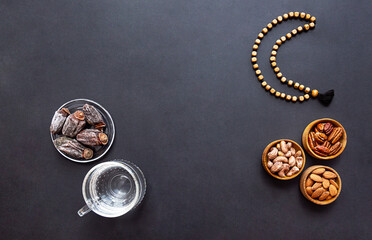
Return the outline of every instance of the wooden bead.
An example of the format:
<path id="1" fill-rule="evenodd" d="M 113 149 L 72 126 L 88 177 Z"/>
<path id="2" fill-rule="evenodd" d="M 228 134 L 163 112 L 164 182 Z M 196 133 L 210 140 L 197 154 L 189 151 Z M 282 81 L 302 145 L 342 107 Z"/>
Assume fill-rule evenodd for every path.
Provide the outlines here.
<path id="1" fill-rule="evenodd" d="M 265 78 L 264 77 L 263 75 L 259 75 L 258 78 L 259 81 L 261 81 Z"/>
<path id="2" fill-rule="evenodd" d="M 298 18 L 300 15 L 300 13 L 299 12 L 295 12 L 294 15 L 294 17 Z"/>
<path id="3" fill-rule="evenodd" d="M 275 95 L 277 97 L 278 97 L 282 94 L 280 92 L 276 92 Z"/>
<path id="4" fill-rule="evenodd" d="M 264 36 L 264 34 L 263 33 L 259 33 L 258 36 L 258 38 L 262 39 Z"/>
<path id="5" fill-rule="evenodd" d="M 280 97 L 284 99 L 286 96 L 286 94 L 285 93 L 281 93 Z"/>
<path id="6" fill-rule="evenodd" d="M 304 97 L 307 101 L 310 97 L 309 94 L 305 94 Z"/>
<path id="7" fill-rule="evenodd" d="M 253 46 L 253 50 L 257 50 L 258 49 L 258 45 L 254 44 Z"/>
<path id="8" fill-rule="evenodd" d="M 288 14 L 290 18 L 294 17 L 294 12 L 289 12 L 289 14 Z"/>
<path id="9" fill-rule="evenodd" d="M 259 68 L 258 64 L 254 64 L 253 67 L 255 70 Z"/>
<path id="10" fill-rule="evenodd" d="M 275 25 L 279 22 L 277 21 L 279 20 L 275 19 L 273 21 L 272 19 L 272 24 Z"/>
<path id="11" fill-rule="evenodd" d="M 287 15 L 289 14 L 283 14 L 283 19 L 286 20 L 287 20 L 289 16 Z"/>
<path id="12" fill-rule="evenodd" d="M 271 86 L 270 85 L 266 85 L 265 89 L 268 90 L 272 89 L 271 88 Z"/>
<path id="13" fill-rule="evenodd" d="M 306 87 L 304 91 L 305 93 L 309 93 L 310 92 L 310 88 L 308 87 Z"/>
<path id="14" fill-rule="evenodd" d="M 285 83 L 287 81 L 286 77 L 283 77 L 279 80 L 283 83 Z"/>
<path id="15" fill-rule="evenodd" d="M 316 19 L 313 15 L 310 19 L 311 22 L 315 22 L 316 20 Z"/>
<path id="16" fill-rule="evenodd" d="M 265 34 L 269 31 L 268 30 L 267 28 L 263 28 L 262 31 L 263 34 Z"/>
<path id="17" fill-rule="evenodd" d="M 310 28 L 314 28 L 315 27 L 315 23 L 314 22 L 310 22 L 312 23 L 309 23 Z"/>
<path id="18" fill-rule="evenodd" d="M 255 42 L 258 46 L 261 42 L 261 40 L 260 39 L 256 39 Z"/>
<path id="19" fill-rule="evenodd" d="M 273 61 L 271 62 L 276 61 L 276 57 L 275 56 L 271 56 L 270 59 L 270 61 Z"/>
<path id="20" fill-rule="evenodd" d="M 287 101 L 291 100 L 291 95 L 287 95 L 286 98 L 286 100 L 289 100 Z"/>
<path id="21" fill-rule="evenodd" d="M 305 12 L 301 12 L 300 14 L 300 18 L 303 18 L 301 19 L 305 18 L 306 14 Z"/>
<path id="22" fill-rule="evenodd" d="M 292 96 L 292 101 L 295 102 L 297 101 L 297 96 Z"/>
<path id="23" fill-rule="evenodd" d="M 296 82 L 294 85 L 294 88 L 298 89 L 296 88 L 298 88 L 300 84 Z"/>
<path id="24" fill-rule="evenodd" d="M 277 40 L 276 41 L 276 45 L 280 46 L 282 43 L 283 42 L 279 39 Z"/>
<path id="25" fill-rule="evenodd" d="M 318 90 L 314 89 L 314 91 L 313 89 L 311 93 L 312 97 L 314 97 L 314 98 L 318 96 Z"/>
<path id="26" fill-rule="evenodd" d="M 301 26 L 300 25 L 297 29 L 297 30 L 299 33 L 303 31 L 303 27 Z"/>
<path id="27" fill-rule="evenodd" d="M 266 87 L 267 83 L 268 82 L 264 81 L 260 84 L 264 87 Z"/>
<path id="28" fill-rule="evenodd" d="M 252 63 L 256 63 L 257 62 L 257 58 L 256 57 L 252 57 L 251 59 Z"/>
<path id="29" fill-rule="evenodd" d="M 281 72 L 279 72 L 278 74 L 277 72 L 277 77 L 280 78 L 283 76 Z"/>
<path id="30" fill-rule="evenodd" d="M 270 91 L 271 94 L 273 94 L 277 91 L 273 88 L 271 88 Z"/>
<path id="31" fill-rule="evenodd" d="M 291 32 L 293 36 L 297 34 L 297 30 L 295 29 L 294 28 Z"/>
<path id="32" fill-rule="evenodd" d="M 282 42 L 283 44 L 286 40 L 286 37 L 284 36 L 283 35 L 280 39 Z"/>
<path id="33" fill-rule="evenodd" d="M 276 51 L 272 51 L 271 54 L 272 56 L 276 56 L 277 52 Z"/>
<path id="34" fill-rule="evenodd" d="M 255 57 L 257 56 L 257 51 L 252 51 L 252 56 Z"/>
<path id="35" fill-rule="evenodd" d="M 287 33 L 286 36 L 286 37 L 288 40 L 291 39 L 292 36 L 291 33 Z"/>
<path id="36" fill-rule="evenodd" d="M 278 50 L 279 46 L 275 44 L 273 47 L 274 50 Z"/>
<path id="37" fill-rule="evenodd" d="M 279 23 L 283 21 L 283 17 L 282 16 L 278 16 L 277 19 Z"/>
<path id="38" fill-rule="evenodd" d="M 259 69 L 255 71 L 256 75 L 261 75 L 261 69 L 260 71 Z"/>
<path id="39" fill-rule="evenodd" d="M 299 96 L 299 100 L 300 102 L 304 101 L 304 96 Z"/>
<path id="40" fill-rule="evenodd" d="M 304 28 L 306 31 L 309 30 L 310 27 L 309 24 L 305 24 L 304 27 Z"/>
<path id="41" fill-rule="evenodd" d="M 275 73 L 278 73 L 280 71 L 279 67 L 275 67 L 274 70 Z"/>
<path id="42" fill-rule="evenodd" d="M 289 86 L 292 86 L 293 85 L 293 81 L 291 80 L 289 80 L 288 83 Z"/>
<path id="43" fill-rule="evenodd" d="M 268 25 L 267 23 L 267 28 L 270 29 L 274 26 L 270 23 Z"/>
<path id="44" fill-rule="evenodd" d="M 276 62 L 272 62 L 271 65 L 272 67 L 276 67 L 277 65 L 277 63 Z"/>
<path id="45" fill-rule="evenodd" d="M 305 19 L 308 20 L 312 17 L 311 16 L 310 14 L 306 14 Z"/>
<path id="46" fill-rule="evenodd" d="M 304 85 L 300 85 L 299 88 L 300 91 L 304 90 L 305 86 Z"/>

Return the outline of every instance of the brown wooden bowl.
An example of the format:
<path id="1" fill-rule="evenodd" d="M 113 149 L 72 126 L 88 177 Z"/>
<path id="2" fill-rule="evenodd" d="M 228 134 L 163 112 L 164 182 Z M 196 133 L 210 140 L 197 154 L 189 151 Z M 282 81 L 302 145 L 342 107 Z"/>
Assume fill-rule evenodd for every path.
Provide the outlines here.
<path id="1" fill-rule="evenodd" d="M 324 160 L 329 160 L 335 158 L 341 154 L 344 150 L 346 146 L 347 142 L 347 135 L 345 129 L 340 123 L 335 120 L 328 118 L 322 118 L 324 119 L 319 119 L 312 122 L 306 127 L 303 133 L 302 138 L 302 143 L 305 149 L 312 157 Z M 324 157 L 317 154 L 310 148 L 308 141 L 308 136 L 310 132 L 317 124 L 323 122 L 330 122 L 336 127 L 341 127 L 343 130 L 343 134 L 339 141 L 342 143 L 342 148 L 334 155 Z"/>
<path id="2" fill-rule="evenodd" d="M 292 179 L 296 177 L 301 173 L 304 168 L 306 160 L 305 157 L 305 153 L 303 149 L 302 149 L 300 145 L 292 140 L 286 139 L 281 139 L 271 142 L 264 150 L 262 156 L 262 164 L 264 168 L 272 177 L 282 180 L 287 180 Z M 276 146 L 276 144 L 280 143 L 282 141 L 290 142 L 292 143 L 292 147 L 294 147 L 296 151 L 301 151 L 303 159 L 303 164 L 300 170 L 295 174 L 290 177 L 285 177 L 283 178 L 271 172 L 267 165 L 268 160 L 268 156 L 267 155 L 270 150 L 270 148 Z"/>
<path id="3" fill-rule="evenodd" d="M 342 186 L 341 179 L 339 175 L 333 168 L 326 166 L 319 165 L 315 165 L 306 169 L 302 175 L 301 174 L 300 183 L 300 190 L 302 194 L 303 194 L 305 198 L 314 203 L 320 205 L 325 205 L 329 204 L 333 202 L 337 199 L 340 194 Z M 306 191 L 306 184 L 305 184 L 308 177 L 313 170 L 317 169 L 318 168 L 324 168 L 328 171 L 330 171 L 336 174 L 337 176 L 335 181 L 339 186 L 337 195 L 331 199 L 327 200 L 319 201 L 321 200 L 311 198 Z"/>

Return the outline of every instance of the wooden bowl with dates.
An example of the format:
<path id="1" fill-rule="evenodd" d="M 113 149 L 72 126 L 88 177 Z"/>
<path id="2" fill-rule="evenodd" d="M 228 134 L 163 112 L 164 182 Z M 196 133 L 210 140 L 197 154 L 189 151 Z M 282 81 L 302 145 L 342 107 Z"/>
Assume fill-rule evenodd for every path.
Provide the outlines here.
<path id="1" fill-rule="evenodd" d="M 310 201 L 316 204 L 321 205 L 325 205 L 329 204 L 333 202 L 337 199 L 340 194 L 342 185 L 340 176 L 334 169 L 327 166 L 318 165 L 314 165 L 306 169 L 301 176 L 300 181 L 300 190 L 304 197 Z"/>
<path id="2" fill-rule="evenodd" d="M 312 157 L 324 160 L 327 160 L 335 158 L 341 154 L 344 150 L 346 146 L 347 142 L 347 136 L 346 132 L 344 128 L 340 123 L 335 120 L 328 118 L 325 118 L 312 121 L 305 129 L 302 136 L 302 142 L 305 149 Z"/>
<path id="3" fill-rule="evenodd" d="M 264 150 L 262 156 L 262 164 L 264 169 L 273 177 L 282 180 L 287 180 L 292 179 L 296 177 L 301 173 L 304 168 L 305 164 L 305 153 L 299 144 L 292 140 L 286 139 L 280 139 L 269 143 Z M 288 144 L 285 151 L 283 149 L 280 145 L 286 143 L 284 144 Z M 292 154 L 290 152 L 292 148 Z M 273 168 L 277 168 L 274 171 Z M 287 152 L 289 155 L 286 156 Z M 290 160 L 295 161 L 294 163 Z"/>

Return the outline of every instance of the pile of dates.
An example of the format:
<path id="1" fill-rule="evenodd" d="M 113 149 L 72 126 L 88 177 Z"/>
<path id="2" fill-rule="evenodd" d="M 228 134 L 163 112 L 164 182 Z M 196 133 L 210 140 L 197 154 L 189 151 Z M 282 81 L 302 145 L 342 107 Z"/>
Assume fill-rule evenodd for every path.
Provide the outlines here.
<path id="1" fill-rule="evenodd" d="M 78 110 L 71 114 L 67 108 L 63 108 L 55 112 L 50 127 L 50 132 L 53 134 L 59 134 L 64 135 L 55 139 L 54 143 L 57 149 L 69 156 L 76 159 L 91 159 L 95 153 L 92 148 L 108 144 L 108 136 L 102 131 L 106 126 L 101 115 L 94 106 L 86 104 L 82 107 L 82 111 Z"/>
<path id="2" fill-rule="evenodd" d="M 309 133 L 308 140 L 309 146 L 315 154 L 325 157 L 334 155 L 338 153 L 342 147 L 342 143 L 339 141 L 343 134 L 343 127 L 336 127 L 330 122 L 325 123 L 320 123 L 315 126 L 313 130 Z"/>
<path id="3" fill-rule="evenodd" d="M 291 142 L 282 141 L 275 146 L 277 147 L 272 147 L 267 155 L 268 159 L 267 165 L 271 172 L 276 174 L 282 178 L 286 177 L 290 177 L 299 172 L 303 164 L 303 159 L 301 150 L 296 152 L 294 146 L 293 148 Z"/>
<path id="4" fill-rule="evenodd" d="M 307 179 L 305 184 L 307 193 L 311 198 L 321 200 L 319 201 L 329 200 L 336 196 L 338 193 L 339 186 L 336 181 L 337 176 L 334 172 L 326 170 L 325 168 L 320 168 L 313 170 L 313 171 L 309 176 Z"/>

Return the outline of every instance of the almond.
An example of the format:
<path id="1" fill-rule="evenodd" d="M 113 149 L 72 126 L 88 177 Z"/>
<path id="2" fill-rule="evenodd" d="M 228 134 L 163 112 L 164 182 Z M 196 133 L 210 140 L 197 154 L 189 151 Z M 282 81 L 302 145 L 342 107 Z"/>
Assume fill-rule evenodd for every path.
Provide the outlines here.
<path id="1" fill-rule="evenodd" d="M 309 196 L 311 196 L 313 193 L 313 191 L 311 187 L 306 187 L 306 191 Z"/>
<path id="2" fill-rule="evenodd" d="M 322 184 L 325 189 L 328 189 L 330 185 L 330 181 L 327 179 L 323 179 L 323 183 Z"/>
<path id="3" fill-rule="evenodd" d="M 318 182 L 317 182 L 312 186 L 312 190 L 314 191 L 321 187 L 322 185 L 322 183 Z"/>
<path id="4" fill-rule="evenodd" d="M 311 186 L 310 187 L 314 184 L 314 181 L 311 179 L 309 177 L 306 181 L 305 186 L 307 187 Z"/>
<path id="5" fill-rule="evenodd" d="M 322 182 L 322 177 L 320 177 L 320 176 L 315 174 L 311 174 L 310 177 L 310 178 L 316 182 Z"/>
<path id="6" fill-rule="evenodd" d="M 325 172 L 325 168 L 318 168 L 314 170 L 313 171 L 312 173 L 320 175 L 324 173 Z"/>
<path id="7" fill-rule="evenodd" d="M 336 187 L 335 186 L 331 184 L 329 188 L 330 195 L 333 197 L 337 195 L 338 192 Z"/>
<path id="8" fill-rule="evenodd" d="M 319 189 L 315 190 L 311 196 L 314 200 L 315 199 L 322 195 L 323 193 L 324 191 L 325 193 L 325 189 L 321 188 L 317 188 Z"/>
<path id="9" fill-rule="evenodd" d="M 321 196 L 320 195 L 319 200 L 321 200 L 321 201 L 326 199 L 329 195 L 329 193 L 330 192 L 326 191 L 324 192 L 323 192 Z"/>
<path id="10" fill-rule="evenodd" d="M 337 176 L 337 175 L 330 171 L 326 171 L 323 173 L 323 177 L 329 179 L 338 177 Z"/>
<path id="11" fill-rule="evenodd" d="M 329 180 L 330 182 L 330 184 L 334 185 L 338 190 L 339 187 L 335 180 L 331 179 Z"/>

